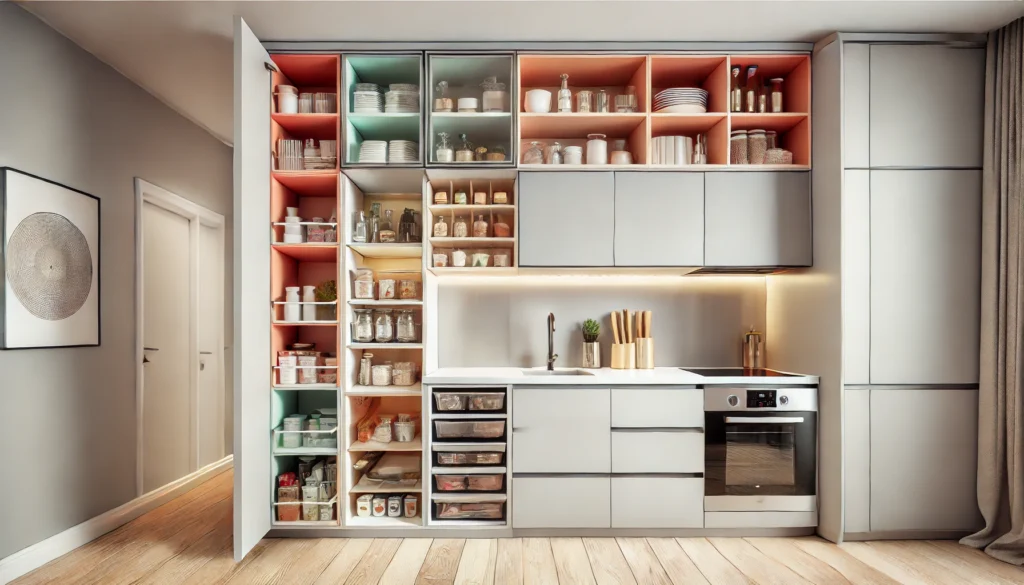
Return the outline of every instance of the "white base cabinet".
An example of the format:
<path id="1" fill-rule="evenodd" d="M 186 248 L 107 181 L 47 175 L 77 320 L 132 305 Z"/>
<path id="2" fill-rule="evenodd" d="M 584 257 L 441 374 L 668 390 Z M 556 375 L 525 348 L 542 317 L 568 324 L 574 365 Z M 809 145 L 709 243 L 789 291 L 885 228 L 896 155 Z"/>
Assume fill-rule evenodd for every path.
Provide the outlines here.
<path id="1" fill-rule="evenodd" d="M 607 473 L 611 472 L 610 389 L 571 388 L 517 387 L 513 389 L 513 436 L 512 467 L 514 473 L 556 473 L 560 474 Z"/>
<path id="2" fill-rule="evenodd" d="M 513 528 L 611 528 L 611 478 L 606 477 L 518 477 L 513 479 L 513 501 L 512 508 Z"/>
<path id="3" fill-rule="evenodd" d="M 702 528 L 704 524 L 703 498 L 704 494 L 704 478 L 686 478 L 646 476 L 642 477 L 611 477 L 611 528 Z"/>
<path id="4" fill-rule="evenodd" d="M 612 473 L 704 473 L 704 434 L 698 431 L 626 431 L 616 430 L 611 433 Z"/>

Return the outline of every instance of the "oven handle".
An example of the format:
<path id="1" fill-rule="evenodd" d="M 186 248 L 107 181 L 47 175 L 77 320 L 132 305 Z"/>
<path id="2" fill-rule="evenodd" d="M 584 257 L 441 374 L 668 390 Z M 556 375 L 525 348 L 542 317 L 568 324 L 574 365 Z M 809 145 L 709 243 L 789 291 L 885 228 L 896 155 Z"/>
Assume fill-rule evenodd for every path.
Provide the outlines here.
<path id="1" fill-rule="evenodd" d="M 725 417 L 725 423 L 730 424 L 782 424 L 803 423 L 805 419 L 802 417 Z"/>

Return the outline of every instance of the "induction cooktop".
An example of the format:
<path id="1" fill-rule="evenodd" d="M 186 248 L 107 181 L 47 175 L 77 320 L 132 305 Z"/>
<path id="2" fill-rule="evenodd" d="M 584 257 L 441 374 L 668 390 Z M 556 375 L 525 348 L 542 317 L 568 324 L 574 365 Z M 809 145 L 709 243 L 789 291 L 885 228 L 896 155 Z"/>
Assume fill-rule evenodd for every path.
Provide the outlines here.
<path id="1" fill-rule="evenodd" d="M 680 368 L 681 370 L 704 376 L 713 377 L 793 377 L 797 375 L 793 374 L 789 374 L 769 369 L 759 368 L 725 367 L 723 368 Z"/>

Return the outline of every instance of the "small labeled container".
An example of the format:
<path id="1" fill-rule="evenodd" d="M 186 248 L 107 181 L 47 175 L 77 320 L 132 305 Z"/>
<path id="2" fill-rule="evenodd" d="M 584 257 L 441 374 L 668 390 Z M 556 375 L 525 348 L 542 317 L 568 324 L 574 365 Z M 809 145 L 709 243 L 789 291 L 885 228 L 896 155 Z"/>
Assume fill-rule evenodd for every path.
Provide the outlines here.
<path id="1" fill-rule="evenodd" d="M 382 496 L 376 496 L 372 498 L 372 516 L 377 517 L 384 517 L 387 513 L 387 499 Z"/>
<path id="2" fill-rule="evenodd" d="M 410 386 L 414 384 L 416 380 L 416 365 L 412 362 L 398 362 L 394 364 L 392 372 L 392 384 L 398 386 Z"/>
<path id="3" fill-rule="evenodd" d="M 380 279 L 378 282 L 378 299 L 384 300 L 385 299 L 392 299 L 396 298 L 396 281 L 392 279 Z"/>
<path id="4" fill-rule="evenodd" d="M 298 113 L 298 93 L 296 87 L 288 85 L 277 85 L 276 92 L 278 107 L 278 113 L 287 114 L 294 114 Z"/>
<path id="5" fill-rule="evenodd" d="M 407 518 L 413 518 L 417 516 L 418 512 L 418 496 L 409 494 L 404 497 L 404 516 Z"/>
<path id="6" fill-rule="evenodd" d="M 378 364 L 372 366 L 372 386 L 388 386 L 392 385 L 393 375 L 393 366 L 390 364 Z"/>
<path id="7" fill-rule="evenodd" d="M 419 282 L 411 279 L 403 279 L 398 281 L 398 298 L 404 300 L 414 300 L 419 298 Z"/>
<path id="8" fill-rule="evenodd" d="M 356 512 L 358 517 L 370 517 L 372 513 L 373 501 L 373 495 L 367 494 L 358 497 L 356 501 Z"/>
<path id="9" fill-rule="evenodd" d="M 388 496 L 387 513 L 388 517 L 401 517 L 403 512 L 403 497 L 399 495 Z"/>

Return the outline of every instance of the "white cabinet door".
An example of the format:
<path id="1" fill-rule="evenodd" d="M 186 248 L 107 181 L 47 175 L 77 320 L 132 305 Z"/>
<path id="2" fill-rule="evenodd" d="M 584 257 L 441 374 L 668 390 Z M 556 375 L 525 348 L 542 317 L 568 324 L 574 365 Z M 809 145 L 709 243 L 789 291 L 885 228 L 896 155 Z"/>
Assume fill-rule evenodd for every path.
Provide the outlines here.
<path id="1" fill-rule="evenodd" d="M 611 489 L 609 477 L 515 477 L 513 481 L 512 528 L 610 528 Z"/>
<path id="2" fill-rule="evenodd" d="M 870 390 L 866 389 L 844 389 L 844 462 L 844 495 L 845 533 L 863 533 L 870 531 L 870 464 L 871 460 L 870 407 Z"/>
<path id="3" fill-rule="evenodd" d="M 611 469 L 610 390 L 563 387 L 514 387 L 513 392 L 513 473 L 609 473 Z"/>
<path id="4" fill-rule="evenodd" d="M 972 384 L 978 382 L 980 283 L 981 172 L 966 170 L 899 170 L 895 171 L 871 171 L 870 198 L 871 268 L 870 383 L 875 384 Z"/>
<path id="5" fill-rule="evenodd" d="M 810 178 L 809 172 L 739 172 L 705 173 L 705 265 L 713 267 L 810 266 L 812 260 Z"/>
<path id="6" fill-rule="evenodd" d="M 704 524 L 704 513 L 703 508 L 704 486 L 704 478 L 655 477 L 612 477 L 611 482 L 611 527 L 616 528 L 702 528 Z"/>
<path id="7" fill-rule="evenodd" d="M 907 167 L 947 167 L 978 168 L 982 165 L 984 118 L 985 64 L 985 48 L 963 48 L 935 45 L 871 45 L 870 52 L 870 167 L 902 166 Z"/>
<path id="8" fill-rule="evenodd" d="M 611 393 L 611 424 L 615 428 L 704 428 L 703 390 L 666 387 L 654 388 L 631 388 L 612 388 Z"/>
<path id="9" fill-rule="evenodd" d="M 649 172 L 616 172 L 615 177 L 615 209 L 614 253 L 616 266 L 674 267 L 701 266 L 704 260 L 704 173 L 676 172 L 655 173 Z M 666 221 L 671 223 L 671 229 L 661 229 Z"/>
<path id="10" fill-rule="evenodd" d="M 976 500 L 978 391 L 974 390 L 901 389 L 897 390 L 871 390 L 870 403 L 870 486 L 870 531 L 915 530 L 956 530 L 971 531 L 980 527 L 981 519 Z"/>
<path id="11" fill-rule="evenodd" d="M 704 433 L 697 431 L 671 431 L 667 432 L 640 430 L 636 431 L 612 431 L 612 473 L 704 473 Z"/>
<path id="12" fill-rule="evenodd" d="M 843 101 L 842 105 L 843 129 L 843 167 L 865 169 L 870 166 L 869 155 L 870 91 L 870 61 L 869 56 L 870 44 L 844 43 L 842 64 L 843 76 Z"/>
<path id="13" fill-rule="evenodd" d="M 520 173 L 518 182 L 519 266 L 584 267 L 614 266 L 613 242 L 615 225 L 614 177 L 612 172 L 526 172 Z"/>
<path id="14" fill-rule="evenodd" d="M 870 188 L 870 170 L 845 170 L 844 175 L 844 184 L 842 196 L 842 252 L 843 370 L 844 384 L 870 384 L 871 262 Z"/>
<path id="15" fill-rule="evenodd" d="M 257 292 L 270 290 L 270 265 L 267 254 L 271 244 L 270 237 L 270 148 L 271 76 L 264 64 L 271 62 L 267 52 L 243 20 L 236 16 L 234 22 L 234 109 L 236 121 L 234 131 L 234 291 L 251 291 L 236 297 L 234 328 L 235 351 L 234 358 L 234 557 L 239 562 L 270 530 L 271 506 L 271 445 L 268 358 L 271 354 L 270 334 L 271 324 L 266 299 Z"/>

